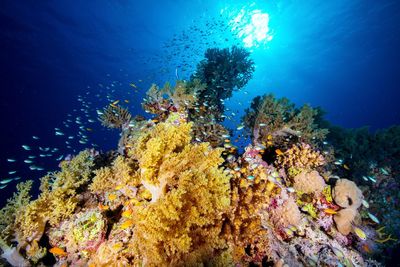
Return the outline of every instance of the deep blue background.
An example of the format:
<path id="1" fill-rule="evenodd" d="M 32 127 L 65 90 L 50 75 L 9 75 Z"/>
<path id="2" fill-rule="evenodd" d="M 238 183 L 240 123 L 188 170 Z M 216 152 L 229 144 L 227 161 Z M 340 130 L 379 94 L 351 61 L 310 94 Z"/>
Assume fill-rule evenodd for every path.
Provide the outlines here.
<path id="1" fill-rule="evenodd" d="M 78 95 L 84 95 L 85 101 L 92 102 L 90 112 L 92 119 L 96 118 L 95 110 L 106 105 L 108 100 L 129 98 L 131 112 L 140 113 L 140 101 L 152 82 L 160 83 L 175 79 L 175 70 L 178 66 L 180 78 L 187 78 L 204 52 L 208 43 L 227 33 L 218 28 L 213 29 L 205 23 L 225 18 L 220 16 L 220 10 L 226 8 L 232 12 L 252 2 L 240 1 L 190 1 L 186 0 L 170 1 L 107 1 L 20 1 L 2 0 L 0 4 L 0 117 L 1 124 L 0 153 L 0 178 L 9 178 L 7 172 L 16 169 L 24 179 L 40 177 L 44 172 L 28 171 L 23 161 L 27 155 L 37 154 L 37 145 L 56 147 L 64 154 L 73 152 L 65 148 L 64 139 L 54 136 L 54 127 L 61 127 L 68 113 L 79 117 L 81 105 L 77 100 Z M 257 66 L 254 78 L 243 91 L 236 93 L 227 105 L 240 114 L 254 96 L 270 92 L 287 97 L 298 104 L 309 103 L 314 106 L 322 106 L 328 113 L 327 118 L 336 124 L 346 127 L 357 127 L 368 125 L 375 129 L 399 123 L 400 75 L 400 1 L 346 1 L 342 0 L 328 1 L 305 1 L 261 1 L 253 6 L 269 13 L 273 39 L 266 47 L 253 49 L 253 57 Z M 96 122 L 89 137 L 105 151 L 116 146 L 118 133 L 103 129 Z M 15 186 L 15 181 L 1 191 L 2 197 L 9 197 Z M 53 159 L 41 164 L 54 170 L 58 163 Z M 31 154 L 21 149 L 22 143 L 35 147 Z M 140 87 L 138 93 L 132 92 L 131 81 Z M 19 161 L 13 165 L 5 161 L 11 156 Z M 218 47 L 229 46 L 233 43 L 217 41 Z M 198 34 L 201 28 L 208 31 L 207 36 Z M 186 61 L 186 71 L 182 70 L 181 59 Z M 38 135 L 41 140 L 33 141 L 31 135 Z M 239 120 L 238 114 L 235 121 L 227 124 L 234 126 Z M 82 145 L 75 148 L 79 150 L 86 146 Z"/>

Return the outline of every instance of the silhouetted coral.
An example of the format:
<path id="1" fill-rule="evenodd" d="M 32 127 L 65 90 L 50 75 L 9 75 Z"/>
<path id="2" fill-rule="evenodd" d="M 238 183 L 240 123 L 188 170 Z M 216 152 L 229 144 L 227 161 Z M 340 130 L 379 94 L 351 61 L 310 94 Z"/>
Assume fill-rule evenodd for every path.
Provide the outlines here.
<path id="1" fill-rule="evenodd" d="M 203 83 L 206 84 L 206 88 L 200 91 L 199 98 L 202 104 L 205 104 L 210 107 L 214 108 L 219 115 L 223 115 L 224 106 L 221 100 L 229 98 L 232 96 L 232 92 L 245 86 L 251 78 L 255 69 L 253 60 L 250 57 L 250 53 L 242 47 L 233 46 L 231 49 L 227 48 L 222 49 L 216 48 L 207 49 L 205 53 L 205 58 L 197 66 L 196 73 L 191 78 L 191 80 L 198 79 Z"/>

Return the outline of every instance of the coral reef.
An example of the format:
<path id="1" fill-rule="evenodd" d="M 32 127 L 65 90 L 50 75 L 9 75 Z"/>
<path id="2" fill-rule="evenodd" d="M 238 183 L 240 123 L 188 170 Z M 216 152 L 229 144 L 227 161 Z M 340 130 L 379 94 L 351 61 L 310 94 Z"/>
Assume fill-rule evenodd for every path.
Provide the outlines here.
<path id="1" fill-rule="evenodd" d="M 32 180 L 17 185 L 17 191 L 0 212 L 0 241 L 1 257 L 10 264 L 17 266 L 238 266 L 381 266 L 375 259 L 387 264 L 385 253 L 390 253 L 390 245 L 398 245 L 399 185 L 396 179 L 396 167 L 378 165 L 370 166 L 364 180 L 369 186 L 358 186 L 351 176 L 341 175 L 352 173 L 345 158 L 335 158 L 334 150 L 341 154 L 341 150 L 321 143 L 328 131 L 322 127 L 321 110 L 305 106 L 298 109 L 286 99 L 276 99 L 271 95 L 255 98 L 243 121 L 252 132 L 252 144 L 247 145 L 242 152 L 230 139 L 232 133 L 219 123 L 223 109 L 223 100 L 247 83 L 254 69 L 249 53 L 239 48 L 221 50 L 217 49 L 207 51 L 205 60 L 198 65 L 198 71 L 189 82 L 179 81 L 172 87 L 168 82 L 162 89 L 152 85 L 142 106 L 154 118 L 132 117 L 127 110 L 113 103 L 104 110 L 101 120 L 104 126 L 121 129 L 122 134 L 117 151 L 102 153 L 92 150 L 86 150 L 60 164 L 61 171 L 49 173 L 41 179 L 40 194 L 31 201 L 29 194 Z M 376 135 L 376 139 L 389 136 L 397 131 L 393 129 Z M 394 148 L 389 153 L 394 158 L 397 152 Z"/>

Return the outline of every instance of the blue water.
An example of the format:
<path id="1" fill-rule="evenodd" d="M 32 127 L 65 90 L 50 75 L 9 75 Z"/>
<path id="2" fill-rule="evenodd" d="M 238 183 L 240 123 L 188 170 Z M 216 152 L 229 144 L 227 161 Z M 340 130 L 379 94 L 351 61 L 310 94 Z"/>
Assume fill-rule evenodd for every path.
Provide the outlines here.
<path id="1" fill-rule="evenodd" d="M 320 106 L 327 111 L 327 119 L 335 124 L 346 127 L 357 127 L 369 125 L 372 130 L 400 123 L 400 111 L 398 104 L 400 97 L 400 27 L 400 1 L 260 1 L 256 2 L 238 1 L 154 1 L 85 1 L 5 1 L 0 2 L 0 116 L 1 126 L 0 178 L 8 178 L 8 171 L 19 170 L 16 175 L 26 179 L 36 179 L 47 172 L 31 171 L 23 161 L 30 155 L 39 156 L 38 146 L 60 149 L 50 156 L 34 160 L 47 170 L 56 170 L 58 163 L 56 157 L 73 153 L 96 144 L 103 152 L 116 147 L 119 132 L 104 129 L 96 119 L 96 110 L 108 104 L 107 93 L 113 99 L 128 99 L 131 113 L 145 115 L 139 106 L 145 92 L 153 82 L 162 85 L 166 80 L 174 81 L 177 75 L 182 79 L 188 78 L 208 47 L 228 47 L 237 42 L 229 29 L 214 25 L 228 20 L 226 13 L 221 15 L 222 8 L 234 14 L 243 7 L 259 9 L 269 14 L 272 40 L 263 46 L 251 48 L 256 67 L 254 77 L 242 91 L 235 93 L 226 106 L 236 113 L 235 119 L 225 123 L 233 128 L 238 124 L 244 109 L 256 95 L 272 92 L 280 97 L 285 96 L 297 104 L 309 103 L 314 106 Z M 69 118 L 68 113 L 74 122 L 77 116 L 97 121 L 84 126 L 88 144 L 78 144 L 76 135 L 79 126 L 72 122 L 69 129 L 62 123 Z M 17 182 L 13 182 L 1 190 L 2 200 L 11 196 Z M 74 136 L 70 149 L 65 146 L 67 136 Z M 62 129 L 65 136 L 54 136 L 55 127 Z M 23 151 L 22 144 L 30 145 L 33 151 Z M 135 83 L 139 89 L 136 93 L 129 83 Z M 15 158 L 18 162 L 8 163 L 6 158 Z M 33 140 L 32 135 L 38 136 L 40 140 Z"/>

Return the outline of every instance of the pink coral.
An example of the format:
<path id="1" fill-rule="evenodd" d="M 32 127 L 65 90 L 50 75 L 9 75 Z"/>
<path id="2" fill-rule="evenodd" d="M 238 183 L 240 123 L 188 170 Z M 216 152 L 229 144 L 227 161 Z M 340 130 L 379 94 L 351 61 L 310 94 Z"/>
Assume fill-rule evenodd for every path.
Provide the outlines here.
<path id="1" fill-rule="evenodd" d="M 283 198 L 275 200 L 277 204 L 275 208 L 271 207 L 270 212 L 270 218 L 273 224 L 277 227 L 286 227 L 290 225 L 296 225 L 300 223 L 301 219 L 301 214 L 296 203 L 294 198 L 290 196 L 286 197 L 284 192 Z M 272 202 L 274 202 L 273 198 Z"/>

